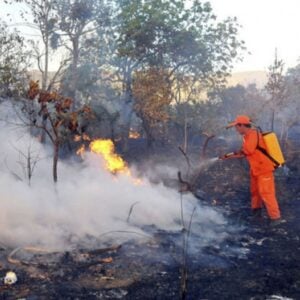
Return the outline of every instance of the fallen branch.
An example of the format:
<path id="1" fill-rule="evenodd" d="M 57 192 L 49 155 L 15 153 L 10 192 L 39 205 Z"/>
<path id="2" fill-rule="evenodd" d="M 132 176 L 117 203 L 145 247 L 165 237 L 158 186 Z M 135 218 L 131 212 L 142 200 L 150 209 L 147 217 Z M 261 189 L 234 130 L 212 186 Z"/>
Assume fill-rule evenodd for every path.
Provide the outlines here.
<path id="1" fill-rule="evenodd" d="M 99 237 L 103 237 L 103 236 L 115 233 L 126 233 L 138 235 L 143 236 L 149 238 L 150 238 L 150 236 L 144 233 L 137 232 L 133 231 L 120 230 L 116 230 L 114 231 L 109 231 L 101 234 Z"/>
<path id="2" fill-rule="evenodd" d="M 123 246 L 121 245 L 113 245 L 113 246 L 105 248 L 96 249 L 88 251 L 87 252 L 88 254 L 93 255 L 97 255 L 112 251 L 116 251 L 120 249 Z"/>
<path id="3" fill-rule="evenodd" d="M 6 250 L 7 248 L 8 247 L 0 242 L 0 250 Z"/>
<path id="4" fill-rule="evenodd" d="M 19 259 L 13 258 L 13 256 L 17 253 L 22 250 L 29 252 L 38 253 L 51 253 L 60 252 L 56 250 L 54 251 L 53 251 L 41 248 L 33 247 L 27 246 L 29 247 L 19 247 L 10 252 L 7 258 L 7 261 L 12 264 L 19 265 L 33 265 L 36 263 L 30 263 L 22 261 Z"/>

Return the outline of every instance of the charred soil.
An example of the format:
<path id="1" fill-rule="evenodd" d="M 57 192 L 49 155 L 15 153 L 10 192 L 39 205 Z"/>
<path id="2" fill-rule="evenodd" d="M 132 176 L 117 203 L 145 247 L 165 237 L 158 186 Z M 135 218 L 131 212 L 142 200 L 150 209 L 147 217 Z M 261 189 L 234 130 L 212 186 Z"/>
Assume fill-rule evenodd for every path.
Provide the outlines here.
<path id="1" fill-rule="evenodd" d="M 203 206 L 212 206 L 223 213 L 228 221 L 228 226 L 239 227 L 239 232 L 227 236 L 220 245 L 207 245 L 198 252 L 187 251 L 186 269 L 187 273 L 186 299 L 276 299 L 280 296 L 300 300 L 300 187 L 298 174 L 287 174 L 280 170 L 276 171 L 277 193 L 283 217 L 285 222 L 273 227 L 269 223 L 265 211 L 261 217 L 252 217 L 250 210 L 247 167 L 241 162 L 218 162 L 203 171 L 197 179 L 195 193 Z M 180 244 L 182 232 L 167 232 L 151 227 L 143 229 L 152 235 L 151 239 L 132 240 L 122 244 L 99 249 L 76 249 L 61 253 L 42 253 L 20 249 L 7 259 L 12 250 L 1 246 L 0 272 L 2 276 L 0 286 L 0 299 L 131 299 L 180 299 L 182 285 L 181 281 L 183 253 Z M 15 271 L 19 281 L 11 285 L 3 285 L 3 278 L 7 271 Z"/>

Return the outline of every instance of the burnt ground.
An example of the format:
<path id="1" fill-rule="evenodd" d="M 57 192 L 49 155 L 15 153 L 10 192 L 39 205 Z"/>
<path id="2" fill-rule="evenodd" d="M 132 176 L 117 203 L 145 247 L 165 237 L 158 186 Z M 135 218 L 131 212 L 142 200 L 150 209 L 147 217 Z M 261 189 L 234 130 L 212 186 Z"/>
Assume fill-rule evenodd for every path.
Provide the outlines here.
<path id="1" fill-rule="evenodd" d="M 277 192 L 283 217 L 286 222 L 275 227 L 271 227 L 265 214 L 260 218 L 254 218 L 250 213 L 249 185 L 247 167 L 242 163 L 233 161 L 217 163 L 203 170 L 197 180 L 197 195 L 203 206 L 213 206 L 224 214 L 228 220 L 226 227 L 234 226 L 239 228 L 238 232 L 233 231 L 220 244 L 210 245 L 197 252 L 187 250 L 187 278 L 186 299 L 276 299 L 280 296 L 300 300 L 300 193 L 299 176 L 295 169 L 288 174 L 281 170 L 276 171 Z M 182 288 L 181 279 L 183 260 L 181 241 L 186 232 L 165 232 L 150 226 L 144 230 L 154 235 L 151 239 L 132 240 L 120 245 L 112 245 L 108 248 L 94 249 L 79 249 L 62 253 L 43 253 L 36 249 L 20 249 L 9 257 L 12 250 L 3 246 L 0 252 L 0 299 L 131 299 L 180 299 Z M 10 285 L 3 285 L 3 278 L 10 269 L 18 275 L 17 283 Z"/>

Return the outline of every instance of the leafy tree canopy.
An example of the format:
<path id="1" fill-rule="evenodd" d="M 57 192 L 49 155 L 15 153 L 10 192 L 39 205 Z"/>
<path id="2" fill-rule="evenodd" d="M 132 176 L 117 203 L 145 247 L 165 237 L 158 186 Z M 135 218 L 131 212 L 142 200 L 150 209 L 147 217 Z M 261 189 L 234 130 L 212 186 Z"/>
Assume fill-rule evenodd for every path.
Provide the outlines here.
<path id="1" fill-rule="evenodd" d="M 143 1 L 135 0 L 130 1 L 124 0 L 119 3 L 121 10 L 118 17 L 120 21 L 120 28 L 118 42 L 118 49 L 120 57 L 128 57 L 135 61 L 140 65 L 155 66 L 159 66 L 170 70 L 172 74 L 176 72 L 199 76 L 200 79 L 209 81 L 212 77 L 220 79 L 230 71 L 234 59 L 238 58 L 238 51 L 243 48 L 243 42 L 238 40 L 237 36 L 238 32 L 238 25 L 236 19 L 229 18 L 225 21 L 219 22 L 213 12 L 209 2 L 195 0 L 188 9 L 185 5 L 185 1 L 177 0 L 168 1 L 164 0 L 147 0 Z"/>

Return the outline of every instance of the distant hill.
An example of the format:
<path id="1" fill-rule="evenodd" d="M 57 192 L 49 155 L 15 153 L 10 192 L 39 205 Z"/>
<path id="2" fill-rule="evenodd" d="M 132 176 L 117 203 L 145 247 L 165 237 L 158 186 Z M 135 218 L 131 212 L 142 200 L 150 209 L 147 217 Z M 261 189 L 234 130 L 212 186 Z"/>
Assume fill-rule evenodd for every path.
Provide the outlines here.
<path id="1" fill-rule="evenodd" d="M 257 88 L 262 88 L 267 82 L 267 72 L 263 71 L 248 71 L 244 72 L 239 72 L 233 73 L 231 77 L 229 78 L 228 79 L 228 86 L 234 86 L 239 84 L 244 86 L 248 86 L 250 84 L 256 84 Z"/>
<path id="2" fill-rule="evenodd" d="M 40 71 L 38 70 L 30 70 L 28 73 L 31 79 L 35 81 L 39 80 L 41 84 L 42 79 L 42 76 Z M 55 74 L 55 72 L 49 72 L 49 79 L 53 78 L 53 77 Z"/>
<path id="3" fill-rule="evenodd" d="M 266 84 L 267 80 L 267 73 L 264 71 L 247 71 L 245 72 L 237 72 L 233 73 L 231 77 L 228 78 L 228 86 L 234 86 L 239 84 L 245 86 L 245 87 L 249 85 L 250 84 L 256 84 L 257 88 L 261 88 Z M 29 73 L 30 77 L 34 80 L 39 80 L 41 83 L 41 73 L 37 70 L 31 70 Z M 49 78 L 51 78 L 54 76 L 55 72 L 49 72 Z"/>

